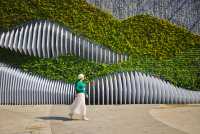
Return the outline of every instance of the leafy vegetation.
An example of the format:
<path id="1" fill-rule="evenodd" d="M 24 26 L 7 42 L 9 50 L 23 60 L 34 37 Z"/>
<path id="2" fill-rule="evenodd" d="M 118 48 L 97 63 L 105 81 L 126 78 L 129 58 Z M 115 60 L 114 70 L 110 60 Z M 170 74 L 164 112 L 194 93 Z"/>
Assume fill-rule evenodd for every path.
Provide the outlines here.
<path id="1" fill-rule="evenodd" d="M 0 49 L 0 62 L 3 62 L 15 65 L 26 71 L 32 72 L 52 79 L 57 79 L 72 82 L 76 79 L 76 75 L 81 72 L 86 74 L 89 80 L 114 72 L 125 71 L 139 71 L 157 76 L 169 81 L 175 85 L 194 90 L 200 90 L 200 52 L 200 37 L 191 33 L 186 29 L 174 25 L 165 20 L 163 20 L 147 15 L 138 15 L 121 21 L 116 19 L 109 14 L 101 11 L 93 6 L 88 4 L 83 0 L 61 0 L 57 1 L 53 0 L 12 0 L 8 1 L 0 1 L 0 30 L 8 30 L 16 26 L 31 20 L 45 19 L 54 21 L 71 29 L 76 34 L 84 36 L 97 43 L 106 46 L 119 53 L 127 53 L 130 57 L 128 61 L 115 65 L 98 64 L 81 59 L 70 55 L 53 59 L 42 59 L 34 57 L 26 56 L 3 49 Z"/>

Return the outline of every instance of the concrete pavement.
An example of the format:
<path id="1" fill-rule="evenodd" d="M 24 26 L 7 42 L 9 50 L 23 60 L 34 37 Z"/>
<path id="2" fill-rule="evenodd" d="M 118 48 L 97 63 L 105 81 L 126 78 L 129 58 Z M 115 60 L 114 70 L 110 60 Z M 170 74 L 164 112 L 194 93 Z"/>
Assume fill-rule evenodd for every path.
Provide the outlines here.
<path id="1" fill-rule="evenodd" d="M 50 105 L 28 106 L 0 106 L 0 134 L 123 134 L 178 134 L 198 134 L 200 131 L 200 105 L 150 105 L 144 104 L 140 105 L 138 104 L 136 105 L 115 105 L 87 106 L 87 111 L 90 121 L 86 121 L 78 120 L 78 116 L 75 117 L 76 120 L 70 120 L 68 116 L 69 110 L 69 106 L 65 105 Z"/>

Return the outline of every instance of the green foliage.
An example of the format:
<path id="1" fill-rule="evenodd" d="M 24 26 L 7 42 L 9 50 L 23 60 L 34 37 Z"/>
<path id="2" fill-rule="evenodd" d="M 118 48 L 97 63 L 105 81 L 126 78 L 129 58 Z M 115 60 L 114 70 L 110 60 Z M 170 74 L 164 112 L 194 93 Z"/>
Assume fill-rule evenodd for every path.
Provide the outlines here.
<path id="1" fill-rule="evenodd" d="M 1 0 L 0 3 L 0 29 L 6 30 L 31 20 L 44 19 L 54 21 L 71 29 L 75 33 L 88 38 L 93 41 L 108 47 L 114 51 L 120 53 L 127 53 L 130 57 L 129 61 L 120 64 L 114 65 L 97 64 L 69 55 L 64 57 L 60 57 L 56 59 L 43 59 L 26 56 L 3 49 L 0 49 L 0 62 L 3 62 L 16 65 L 26 71 L 30 71 L 37 74 L 53 79 L 57 79 L 72 82 L 76 79 L 76 75 L 80 72 L 86 74 L 89 80 L 114 72 L 125 71 L 141 71 L 145 73 L 153 74 L 164 79 L 169 81 L 174 84 L 183 87 L 195 90 L 200 90 L 200 62 L 200 54 L 192 55 L 195 50 L 200 50 L 200 37 L 191 33 L 184 28 L 178 27 L 165 20 L 163 20 L 147 15 L 138 15 L 121 21 L 116 19 L 110 15 L 88 4 L 83 0 L 14 0 L 5 1 Z"/>
<path id="2" fill-rule="evenodd" d="M 133 17 L 123 21 L 121 26 L 121 30 L 127 39 L 127 41 L 135 47 L 134 51 L 137 53 L 137 50 L 141 55 L 150 55 L 160 59 L 172 57 L 177 55 L 184 51 L 194 47 L 195 46 L 196 46 L 194 39 L 193 41 L 194 36 L 189 32 L 183 28 L 180 28 L 174 25 L 173 25 L 165 20 L 161 20 L 147 15 L 141 15 Z"/>

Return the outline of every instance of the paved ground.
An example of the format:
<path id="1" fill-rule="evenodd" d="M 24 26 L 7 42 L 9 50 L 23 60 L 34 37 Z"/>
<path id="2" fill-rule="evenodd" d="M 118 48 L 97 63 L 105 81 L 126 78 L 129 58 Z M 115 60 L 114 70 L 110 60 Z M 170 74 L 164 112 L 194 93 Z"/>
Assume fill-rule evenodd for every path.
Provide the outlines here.
<path id="1" fill-rule="evenodd" d="M 79 117 L 77 115 L 76 120 L 69 120 L 68 115 L 69 110 L 69 106 L 63 105 L 42 105 L 38 106 L 0 106 L 0 134 L 123 134 L 178 134 L 199 134 L 200 130 L 200 105 L 126 105 L 104 106 L 87 106 L 88 117 L 90 118 L 90 121 L 86 121 L 78 120 Z"/>

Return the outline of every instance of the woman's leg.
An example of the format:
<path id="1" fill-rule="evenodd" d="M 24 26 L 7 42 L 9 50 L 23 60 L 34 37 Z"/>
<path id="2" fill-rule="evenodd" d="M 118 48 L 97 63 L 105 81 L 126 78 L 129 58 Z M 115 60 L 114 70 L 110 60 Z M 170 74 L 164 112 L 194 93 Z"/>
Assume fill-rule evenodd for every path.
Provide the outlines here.
<path id="1" fill-rule="evenodd" d="M 85 94 L 83 94 L 82 101 L 82 119 L 85 120 L 89 120 L 86 116 L 86 109 L 85 98 Z"/>
<path id="2" fill-rule="evenodd" d="M 70 111 L 69 115 L 72 120 L 73 115 L 76 114 L 80 114 L 81 113 L 80 108 L 81 108 L 81 104 L 80 101 L 81 103 L 81 98 L 80 94 L 78 94 L 73 102 L 70 107 Z"/>
<path id="3" fill-rule="evenodd" d="M 86 116 L 86 105 L 84 105 L 83 108 L 83 115 L 82 119 L 85 120 L 89 120 Z"/>

